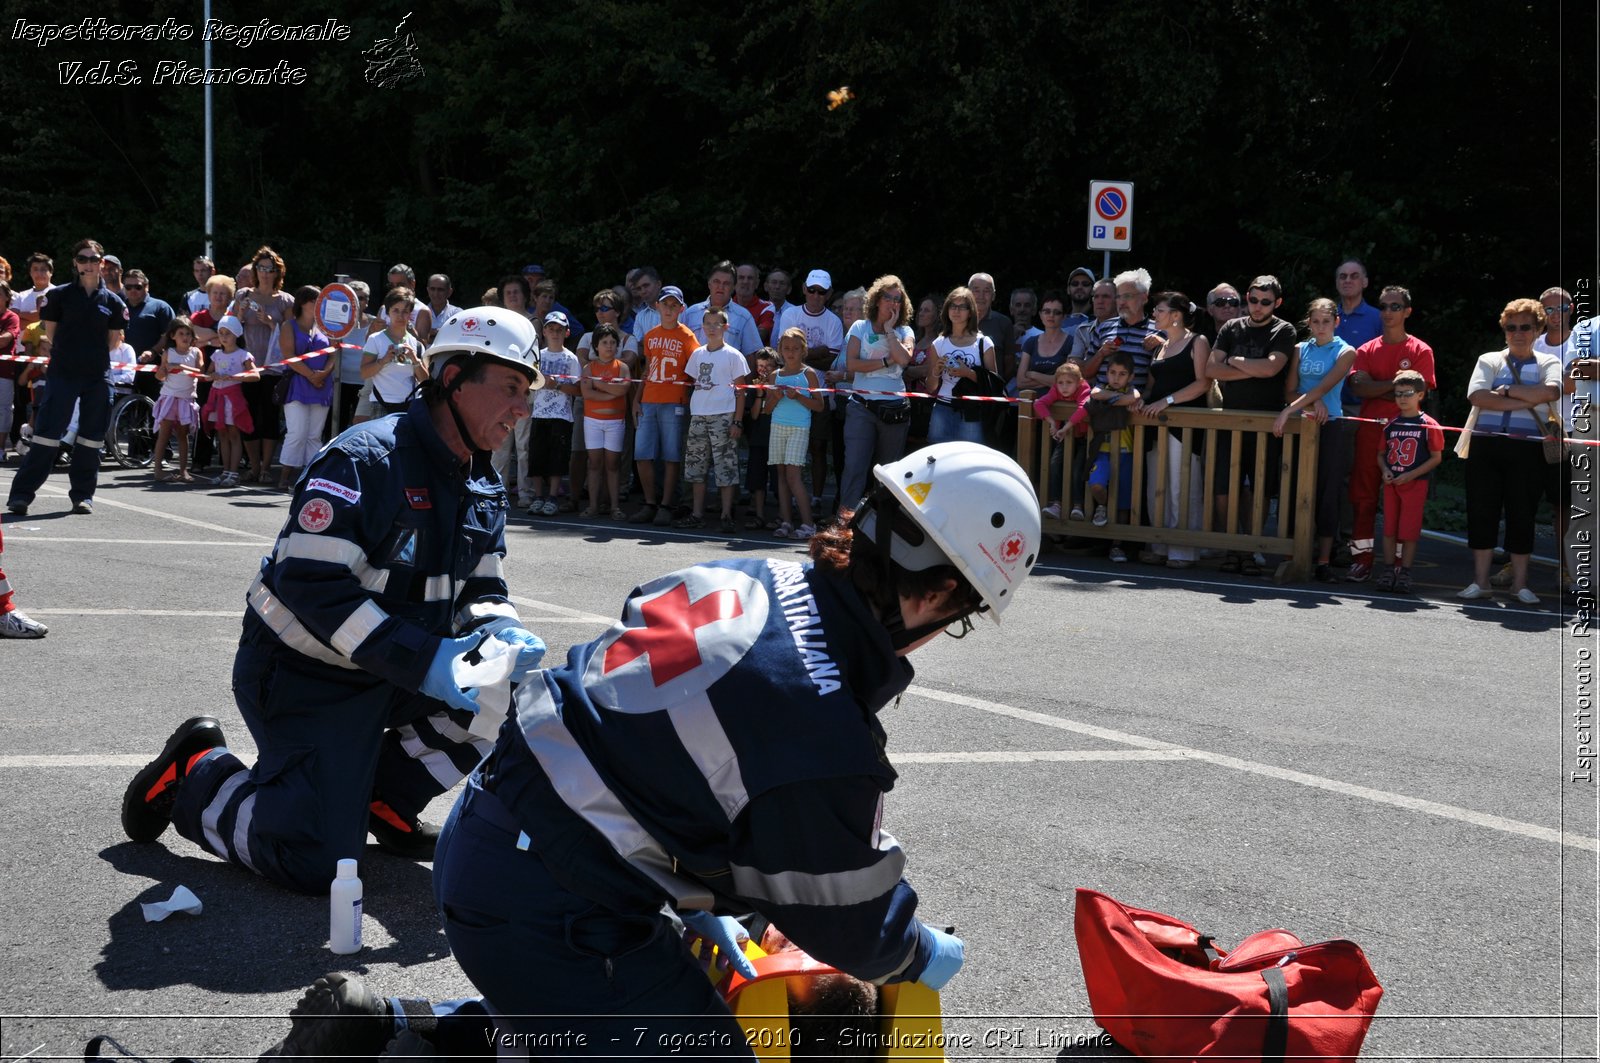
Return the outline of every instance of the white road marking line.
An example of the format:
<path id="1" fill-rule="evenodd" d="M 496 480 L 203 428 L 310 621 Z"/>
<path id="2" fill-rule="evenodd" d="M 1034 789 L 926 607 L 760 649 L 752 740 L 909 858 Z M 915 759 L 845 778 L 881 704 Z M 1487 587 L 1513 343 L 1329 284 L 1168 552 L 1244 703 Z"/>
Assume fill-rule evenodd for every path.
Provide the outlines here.
<path id="1" fill-rule="evenodd" d="M 274 541 L 272 537 L 265 537 L 217 524 L 198 520 L 159 510 L 123 502 L 97 495 L 94 500 L 95 506 L 109 506 L 194 526 L 217 532 L 249 537 L 261 543 L 270 543 Z M 47 485 L 40 488 L 40 492 L 63 498 L 68 497 L 67 491 Z"/>
<path id="2" fill-rule="evenodd" d="M 246 547 L 257 550 L 262 549 L 263 543 L 256 541 L 222 541 L 134 539 L 49 536 L 30 541 L 30 545 L 52 545 L 60 543 L 109 544 L 147 546 L 168 545 L 172 546 L 235 547 Z M 27 530 L 44 531 L 43 527 Z"/>
<path id="3" fill-rule="evenodd" d="M 913 685 L 906 691 L 914 695 L 989 712 L 998 715 L 1144 749 L 1177 753 L 1181 759 L 1200 760 L 1236 770 L 1357 798 L 1578 849 L 1600 852 L 1600 840 L 1512 819 L 1261 763 L 1215 753 L 954 693 Z"/>
<path id="4" fill-rule="evenodd" d="M 1186 759 L 1182 751 L 1114 750 L 1047 750 L 1031 751 L 926 752 L 894 754 L 891 761 L 896 764 L 1021 763 L 1048 762 L 1107 762 L 1172 761 Z M 149 754 L 71 754 L 67 755 L 0 755 L 0 769 L 34 768 L 141 767 L 150 761 Z M 244 761 L 253 761 L 255 752 L 229 747 L 229 751 Z"/>
<path id="5" fill-rule="evenodd" d="M 237 618 L 242 617 L 242 609 L 226 610 L 165 610 L 159 609 L 50 607 L 46 609 L 33 610 L 39 615 L 49 617 L 69 615 L 98 616 L 200 617 L 210 617 Z"/>
<path id="6" fill-rule="evenodd" d="M 77 754 L 55 755 L 0 755 L 0 769 L 44 769 L 67 768 L 124 767 L 141 768 L 150 762 L 159 750 L 147 753 L 135 754 Z M 228 751 L 247 764 L 253 763 L 257 755 L 255 750 L 239 749 L 229 746 Z"/>
<path id="7" fill-rule="evenodd" d="M 891 763 L 897 766 L 904 764 L 1007 763 L 1060 762 L 1104 762 L 1169 761 L 1185 759 L 1185 753 L 1177 750 L 1048 750 L 1038 751 L 928 752 L 891 754 Z"/>
<path id="8" fill-rule="evenodd" d="M 539 610 L 543 613 L 551 614 L 552 618 L 564 618 L 609 626 L 614 619 L 555 604 L 512 594 L 510 598 L 512 602 Z"/>

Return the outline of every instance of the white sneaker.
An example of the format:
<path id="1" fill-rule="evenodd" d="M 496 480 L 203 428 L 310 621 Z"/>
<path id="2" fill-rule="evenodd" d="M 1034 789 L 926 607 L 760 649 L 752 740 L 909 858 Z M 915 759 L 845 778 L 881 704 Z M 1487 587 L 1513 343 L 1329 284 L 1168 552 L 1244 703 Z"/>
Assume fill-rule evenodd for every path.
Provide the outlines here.
<path id="1" fill-rule="evenodd" d="M 1055 502 L 1043 507 L 1042 514 L 1053 519 L 1060 519 L 1060 502 Z"/>
<path id="2" fill-rule="evenodd" d="M 1517 591 L 1515 596 L 1520 603 L 1528 605 L 1534 605 L 1539 604 L 1540 598 L 1528 588 L 1524 586 L 1521 590 Z"/>
<path id="3" fill-rule="evenodd" d="M 553 516 L 557 515 L 559 508 L 557 499 L 553 497 L 549 497 L 544 500 L 541 509 L 542 515 L 547 516 Z"/>
<path id="4" fill-rule="evenodd" d="M 1482 588 L 1475 581 L 1456 593 L 1456 598 L 1463 600 L 1475 600 L 1485 598 L 1490 596 L 1490 592 Z"/>
<path id="5" fill-rule="evenodd" d="M 1105 505 L 1096 505 L 1091 523 L 1097 527 L 1105 527 L 1108 523 L 1108 514 Z"/>
<path id="6" fill-rule="evenodd" d="M 814 524 L 801 524 L 792 534 L 792 538 L 796 540 L 808 540 L 814 536 L 816 530 Z"/>
<path id="7" fill-rule="evenodd" d="M 48 630 L 47 626 L 30 618 L 20 611 L 15 609 L 4 614 L 0 614 L 0 638 L 35 639 L 44 637 Z"/>

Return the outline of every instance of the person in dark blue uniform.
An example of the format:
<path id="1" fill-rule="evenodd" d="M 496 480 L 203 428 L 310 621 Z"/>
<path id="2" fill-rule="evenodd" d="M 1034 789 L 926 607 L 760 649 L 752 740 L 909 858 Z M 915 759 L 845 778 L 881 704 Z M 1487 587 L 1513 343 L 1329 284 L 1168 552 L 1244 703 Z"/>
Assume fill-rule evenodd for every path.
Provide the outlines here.
<path id="1" fill-rule="evenodd" d="M 875 485 L 849 524 L 826 529 L 812 542 L 813 561 L 742 559 L 704 563 L 639 586 L 605 635 L 571 650 L 565 666 L 536 673 L 520 686 L 492 754 L 471 778 L 440 836 L 434 888 L 452 952 L 506 1032 L 574 1054 L 672 1055 L 749 1056 L 740 1028 L 684 945 L 666 909 L 735 956 L 736 914 L 758 913 L 782 928 L 795 945 L 839 970 L 876 984 L 917 980 L 937 989 L 960 969 L 962 942 L 916 919 L 917 894 L 902 876 L 906 854 L 882 825 L 884 796 L 895 781 L 877 711 L 903 693 L 914 675 L 905 655 L 980 611 L 997 621 L 1036 560 L 1041 538 L 1037 497 L 1023 472 L 1010 458 L 977 444 L 932 446 L 874 470 Z M 572 1016 L 618 1016 L 586 1023 Z"/>
<path id="2" fill-rule="evenodd" d="M 72 248 L 77 282 L 52 287 L 37 302 L 52 351 L 45 372 L 45 396 L 36 418 L 32 444 L 10 487 L 7 508 L 14 514 L 25 515 L 58 457 L 62 436 L 71 421 L 75 403 L 79 405 L 78 428 L 69 471 L 69 497 L 75 513 L 91 514 L 110 409 L 110 391 L 106 379 L 112 350 L 121 345 L 129 314 L 123 300 L 104 286 L 101 277 L 102 245 L 86 238 Z"/>
<path id="3" fill-rule="evenodd" d="M 478 692 L 457 686 L 452 669 L 490 637 L 515 647 L 517 677 L 529 675 L 544 652 L 543 642 L 521 627 L 504 579 L 506 497 L 489 455 L 527 410 L 526 393 L 544 382 L 537 368 L 538 336 L 527 319 L 490 306 L 459 312 L 440 328 L 429 378 L 407 410 L 351 428 L 336 439 L 305 469 L 296 485 L 288 520 L 250 590 L 232 678 L 236 701 L 260 752 L 252 770 L 227 751 L 218 721 L 200 716 L 180 726 L 159 756 L 136 775 L 123 798 L 122 826 L 134 841 L 154 841 L 171 821 L 181 834 L 213 853 L 295 890 L 325 894 L 340 858 L 359 856 L 369 829 L 386 849 L 431 860 L 437 832 L 417 818 L 429 800 L 453 787 L 481 760 L 491 743 L 470 733 Z"/>

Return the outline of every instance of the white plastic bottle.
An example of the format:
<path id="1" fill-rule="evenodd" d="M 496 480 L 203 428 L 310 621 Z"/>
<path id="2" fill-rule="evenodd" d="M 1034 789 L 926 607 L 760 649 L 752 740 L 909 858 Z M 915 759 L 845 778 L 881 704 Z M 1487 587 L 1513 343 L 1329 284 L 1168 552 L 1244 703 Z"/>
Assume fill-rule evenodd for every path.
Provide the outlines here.
<path id="1" fill-rule="evenodd" d="M 330 918 L 329 947 L 334 954 L 351 954 L 361 950 L 363 885 L 357 874 L 357 860 L 347 858 L 337 861 L 337 875 L 330 887 Z"/>

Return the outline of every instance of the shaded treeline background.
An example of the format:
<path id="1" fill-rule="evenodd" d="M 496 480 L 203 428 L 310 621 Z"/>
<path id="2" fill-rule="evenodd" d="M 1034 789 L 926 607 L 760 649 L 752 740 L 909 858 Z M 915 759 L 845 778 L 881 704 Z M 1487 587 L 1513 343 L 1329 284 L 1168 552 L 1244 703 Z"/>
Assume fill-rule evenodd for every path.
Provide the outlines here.
<path id="1" fill-rule="evenodd" d="M 1135 251 L 1112 256 L 1115 270 L 1138 265 L 1199 301 L 1212 284 L 1274 271 L 1287 284 L 1285 315 L 1300 319 L 1309 296 L 1333 293 L 1333 267 L 1347 254 L 1367 260 L 1375 283 L 1406 283 L 1418 302 L 1412 328 L 1439 350 L 1446 415 L 1456 415 L 1471 357 L 1500 344 L 1494 320 L 1505 300 L 1561 283 L 1595 306 L 1595 10 L 1589 5 L 1418 0 L 1193 0 L 1106 5 L 1064 0 L 1000 4 L 835 0 L 707 6 L 692 0 L 537 2 L 389 0 L 353 7 L 285 0 L 264 7 L 217 3 L 212 16 L 230 23 L 318 24 L 332 15 L 353 27 L 348 43 L 213 45 L 213 66 L 305 66 L 305 86 L 215 88 L 218 266 L 230 274 L 263 242 L 286 256 L 289 284 L 326 281 L 335 257 L 366 257 L 450 272 L 465 306 L 502 273 L 534 260 L 549 268 L 574 309 L 632 265 L 651 263 L 699 299 L 708 265 L 723 256 L 800 269 L 823 265 L 845 286 L 893 270 L 916 292 L 945 290 L 979 268 L 995 273 L 1000 287 L 1057 285 L 1079 263 L 1099 271 L 1101 254 L 1083 251 L 1088 180 L 1112 177 L 1136 182 Z M 203 246 L 202 89 L 151 84 L 160 59 L 200 61 L 199 2 L 113 0 L 86 5 L 10 0 L 3 5 L 1 251 L 16 266 L 35 248 L 63 260 L 73 239 L 93 234 L 170 299 L 192 285 L 187 263 Z M 42 49 L 14 39 L 16 19 L 73 23 L 87 15 L 140 24 L 172 18 L 197 28 L 189 43 L 57 43 Z M 361 53 L 409 12 L 425 78 L 390 90 L 368 85 Z M 142 86 L 60 86 L 56 64 L 137 61 Z M 825 94 L 847 83 L 856 98 L 830 111 Z"/>

